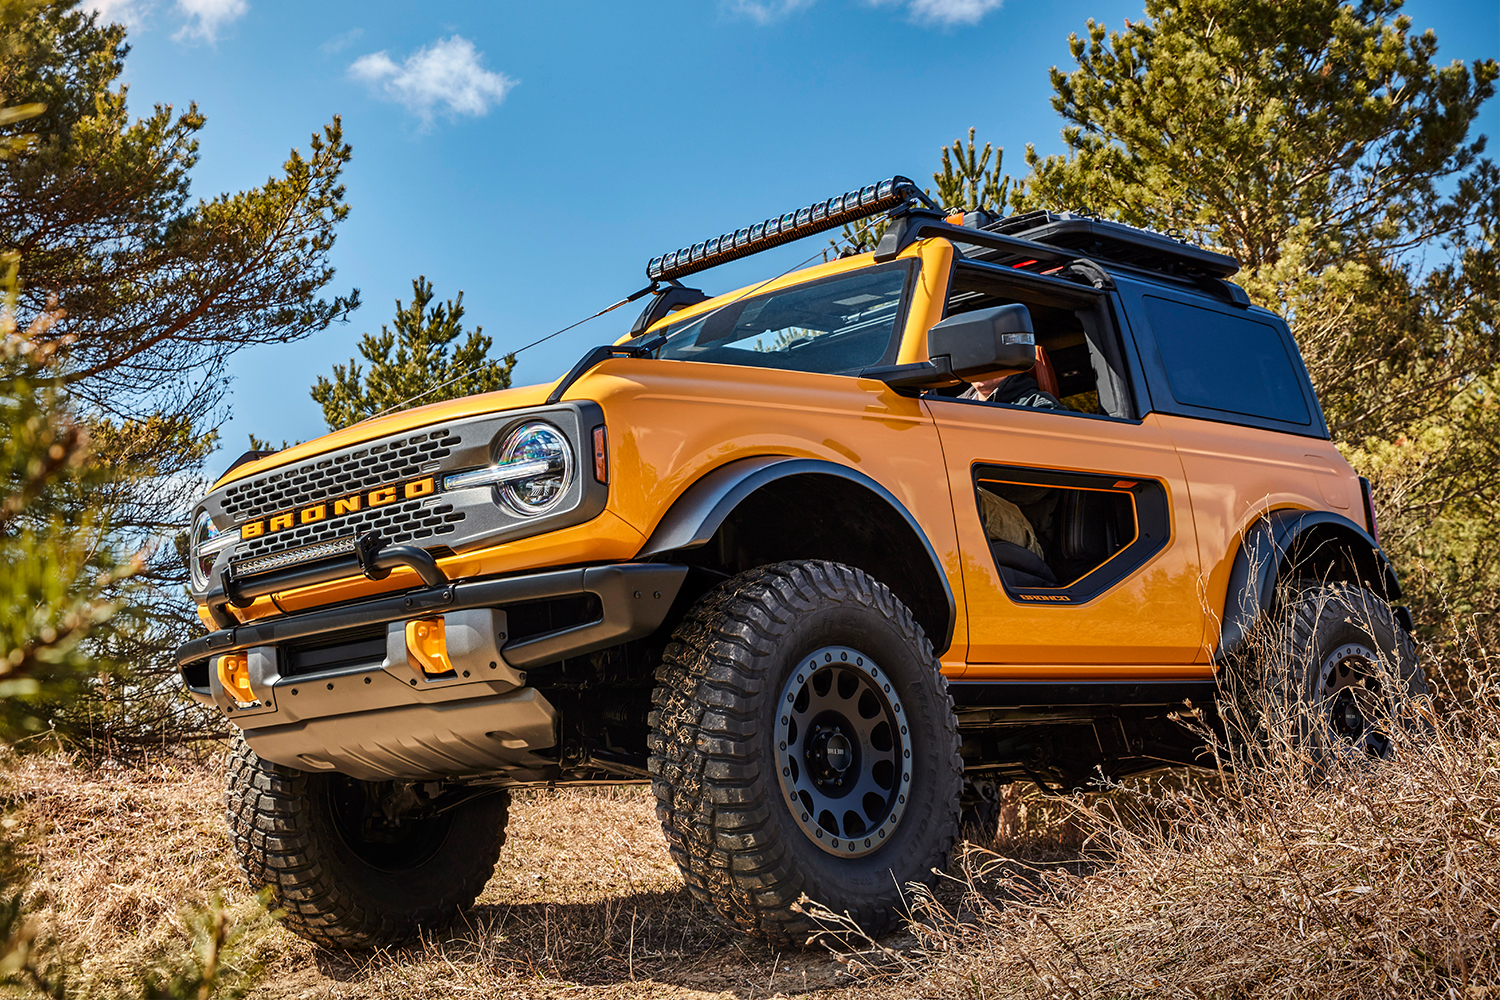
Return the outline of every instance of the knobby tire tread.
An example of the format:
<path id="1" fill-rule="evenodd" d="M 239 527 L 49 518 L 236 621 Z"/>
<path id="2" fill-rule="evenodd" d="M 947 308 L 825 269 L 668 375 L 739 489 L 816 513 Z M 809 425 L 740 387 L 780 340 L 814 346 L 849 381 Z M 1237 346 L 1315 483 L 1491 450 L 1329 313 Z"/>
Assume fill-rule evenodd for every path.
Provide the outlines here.
<path id="1" fill-rule="evenodd" d="M 379 910 L 361 902 L 358 889 L 339 877 L 323 839 L 331 834 L 314 823 L 311 782 L 316 776 L 259 758 L 240 737 L 230 752 L 225 808 L 232 845 L 251 888 L 271 890 L 271 908 L 283 911 L 282 922 L 301 937 L 330 948 L 360 949 L 412 940 L 423 928 L 441 926 L 474 902 L 492 875 L 505 835 L 509 795 L 499 791 L 494 798 L 499 820 L 492 849 L 468 844 L 456 878 L 437 896 L 401 912 Z"/>
<path id="2" fill-rule="evenodd" d="M 907 608 L 885 587 L 853 567 L 825 561 L 777 563 L 743 573 L 708 592 L 681 622 L 656 673 L 649 744 L 656 808 L 672 856 L 694 898 L 710 906 L 735 927 L 779 946 L 800 945 L 816 927 L 793 907 L 803 894 L 807 880 L 769 831 L 772 807 L 781 808 L 775 774 L 763 776 L 757 763 L 735 753 L 735 742 L 753 734 L 763 678 L 752 668 L 757 658 L 770 656 L 801 615 L 828 604 L 857 603 L 892 623 L 912 649 L 924 651 L 940 703 L 945 706 L 939 752 L 948 754 L 954 804 L 958 802 L 962 769 L 956 720 L 946 682 L 926 638 Z M 903 902 L 902 887 L 893 883 L 879 898 L 848 914 L 866 931 L 876 935 L 888 927 Z M 937 867 L 945 867 L 958 837 L 957 813 L 942 825 L 933 851 Z"/>

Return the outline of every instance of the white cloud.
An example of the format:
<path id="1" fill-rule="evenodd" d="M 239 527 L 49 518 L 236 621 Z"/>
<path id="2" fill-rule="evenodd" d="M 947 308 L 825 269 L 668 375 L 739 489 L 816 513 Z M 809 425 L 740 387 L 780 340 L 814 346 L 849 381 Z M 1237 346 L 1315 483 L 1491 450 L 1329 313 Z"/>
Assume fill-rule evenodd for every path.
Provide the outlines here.
<path id="1" fill-rule="evenodd" d="M 988 12 L 1000 8 L 1004 0 L 910 0 L 909 7 L 913 16 L 916 20 L 939 24 L 946 26 L 960 24 L 977 24 Z"/>
<path id="2" fill-rule="evenodd" d="M 188 20 L 172 38 L 177 41 L 197 39 L 211 43 L 216 42 L 220 28 L 245 15 L 249 8 L 247 0 L 176 0 L 176 10 Z"/>
<path id="3" fill-rule="evenodd" d="M 767 24 L 777 20 L 801 8 L 811 5 L 816 0 L 729 0 L 729 7 L 735 13 L 745 15 L 760 24 Z"/>
<path id="4" fill-rule="evenodd" d="M 100 14 L 100 21 L 106 23 L 121 23 L 134 31 L 143 25 L 151 4 L 150 0 L 89 0 L 81 5 L 83 10 Z"/>
<path id="5" fill-rule="evenodd" d="M 961 24 L 976 24 L 988 13 L 1001 7 L 1004 0 L 866 0 L 872 6 L 897 6 L 907 8 L 914 21 L 946 27 Z M 743 15 L 762 25 L 769 24 L 810 5 L 817 0 L 724 0 L 733 13 Z"/>
<path id="6" fill-rule="evenodd" d="M 348 69 L 350 75 L 382 90 L 388 98 L 400 103 L 427 123 L 431 123 L 435 111 L 443 110 L 451 114 L 484 115 L 493 104 L 499 103 L 517 82 L 503 74 L 484 69 L 480 64 L 481 55 L 467 39 L 455 35 L 422 48 L 398 65 L 383 51 L 361 56 Z"/>

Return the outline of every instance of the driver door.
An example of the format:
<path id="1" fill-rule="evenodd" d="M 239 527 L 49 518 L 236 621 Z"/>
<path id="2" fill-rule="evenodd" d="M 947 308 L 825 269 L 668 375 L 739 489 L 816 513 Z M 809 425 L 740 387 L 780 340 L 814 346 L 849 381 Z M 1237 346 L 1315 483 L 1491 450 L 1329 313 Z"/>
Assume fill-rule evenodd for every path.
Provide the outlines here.
<path id="1" fill-rule="evenodd" d="M 929 394 L 924 401 L 939 433 L 953 500 L 969 626 L 968 679 L 1002 677 L 1108 679 L 1110 665 L 1149 667 L 1162 677 L 1201 675 L 1206 665 L 1200 562 L 1184 469 L 1172 443 L 1153 415 L 1135 418 L 1122 354 L 1105 295 L 1076 283 L 961 268 L 956 270 L 949 313 L 1020 301 L 1028 307 L 1061 406 L 1052 409 L 998 404 Z"/>

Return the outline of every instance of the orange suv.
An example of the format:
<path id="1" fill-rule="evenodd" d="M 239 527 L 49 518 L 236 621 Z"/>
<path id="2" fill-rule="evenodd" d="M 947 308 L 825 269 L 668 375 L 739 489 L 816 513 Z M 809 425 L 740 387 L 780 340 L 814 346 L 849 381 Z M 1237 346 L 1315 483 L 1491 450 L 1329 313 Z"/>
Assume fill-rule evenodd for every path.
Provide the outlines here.
<path id="1" fill-rule="evenodd" d="M 1288 327 L 1229 282 L 1235 261 L 1159 234 L 1075 214 L 945 214 L 905 178 L 892 178 L 651 260 L 651 301 L 629 334 L 588 354 L 558 383 L 479 395 L 383 416 L 275 454 L 245 455 L 197 506 L 189 540 L 194 591 L 209 631 L 179 649 L 187 690 L 239 727 L 226 800 L 233 842 L 252 884 L 270 887 L 294 930 L 320 943 L 351 948 L 401 940 L 470 906 L 498 861 L 513 786 L 650 782 L 671 853 L 692 892 L 742 929 L 782 942 L 809 930 L 794 903 L 805 893 L 877 931 L 892 921 L 902 886 L 947 865 L 964 810 L 980 816 L 998 784 L 1022 779 L 1063 788 L 1196 759 L 1201 741 L 1168 717 L 1186 701 L 1212 707 L 1226 664 L 1269 663 L 1268 695 L 1308 711 L 1307 745 L 1380 757 L 1391 751 L 1393 705 L 1424 690 L 1396 577 L 1378 544 L 1368 488 L 1335 450 Z M 758 250 L 883 214 L 888 223 L 878 247 L 713 297 L 676 280 Z"/>

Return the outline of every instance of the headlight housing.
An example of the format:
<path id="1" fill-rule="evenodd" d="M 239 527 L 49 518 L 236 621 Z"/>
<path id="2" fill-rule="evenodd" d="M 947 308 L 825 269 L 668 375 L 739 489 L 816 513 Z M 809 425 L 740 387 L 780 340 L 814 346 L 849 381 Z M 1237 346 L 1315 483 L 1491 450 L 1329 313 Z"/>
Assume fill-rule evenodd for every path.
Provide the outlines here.
<path id="1" fill-rule="evenodd" d="M 510 434 L 501 449 L 497 463 L 491 467 L 444 477 L 444 489 L 449 490 L 485 485 L 495 485 L 501 502 L 514 513 L 526 517 L 541 515 L 557 507 L 568 493 L 575 475 L 576 463 L 573 448 L 565 434 L 557 427 L 545 421 L 533 421 L 522 425 Z"/>
<path id="2" fill-rule="evenodd" d="M 207 590 L 212 567 L 219 553 L 237 540 L 238 532 L 221 533 L 207 511 L 200 511 L 195 518 L 190 534 L 189 568 L 193 583 L 198 590 Z"/>

